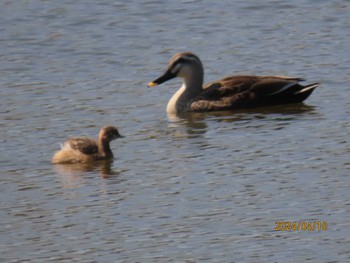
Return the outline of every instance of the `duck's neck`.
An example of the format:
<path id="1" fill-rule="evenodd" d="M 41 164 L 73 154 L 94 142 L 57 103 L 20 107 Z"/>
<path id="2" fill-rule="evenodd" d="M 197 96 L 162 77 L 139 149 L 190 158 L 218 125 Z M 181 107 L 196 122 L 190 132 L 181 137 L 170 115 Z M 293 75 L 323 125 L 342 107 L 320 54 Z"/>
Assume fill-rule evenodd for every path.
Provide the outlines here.
<path id="1" fill-rule="evenodd" d="M 190 77 L 184 78 L 184 82 L 180 89 L 173 95 L 169 102 L 167 106 L 167 112 L 170 113 L 175 113 L 179 112 L 188 111 L 190 110 L 190 104 L 194 98 L 200 94 L 203 90 L 203 72 L 199 72 L 199 73 L 195 75 L 193 73 Z"/>
<path id="2" fill-rule="evenodd" d="M 113 154 L 110 147 L 110 142 L 107 140 L 103 139 L 99 139 L 98 144 L 99 156 L 103 159 L 108 159 L 113 158 Z"/>

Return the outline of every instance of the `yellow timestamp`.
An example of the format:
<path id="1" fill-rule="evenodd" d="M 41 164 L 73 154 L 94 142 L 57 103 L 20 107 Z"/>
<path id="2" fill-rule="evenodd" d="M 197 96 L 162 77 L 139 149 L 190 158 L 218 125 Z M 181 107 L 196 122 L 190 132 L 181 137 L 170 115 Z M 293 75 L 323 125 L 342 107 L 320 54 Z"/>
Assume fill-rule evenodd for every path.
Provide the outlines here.
<path id="1" fill-rule="evenodd" d="M 276 221 L 275 224 L 275 231 L 324 231 L 328 230 L 328 225 L 327 221 Z"/>

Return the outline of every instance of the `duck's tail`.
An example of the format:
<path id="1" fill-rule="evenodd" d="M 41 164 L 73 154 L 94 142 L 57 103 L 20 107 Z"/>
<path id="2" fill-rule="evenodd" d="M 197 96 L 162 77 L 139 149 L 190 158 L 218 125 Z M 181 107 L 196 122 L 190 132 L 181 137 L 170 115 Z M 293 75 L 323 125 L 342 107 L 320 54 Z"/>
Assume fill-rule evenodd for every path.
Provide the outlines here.
<path id="1" fill-rule="evenodd" d="M 312 91 L 320 85 L 319 83 L 314 83 L 310 84 L 306 86 L 305 86 L 300 90 L 297 91 L 293 94 L 297 95 L 306 94 L 304 93 L 308 94 L 308 96 L 310 95 Z"/>
<path id="2" fill-rule="evenodd" d="M 296 91 L 295 91 L 293 95 L 294 95 L 292 100 L 294 100 L 294 102 L 301 102 L 308 98 L 311 94 L 320 84 L 318 83 L 314 83 L 307 85 Z"/>

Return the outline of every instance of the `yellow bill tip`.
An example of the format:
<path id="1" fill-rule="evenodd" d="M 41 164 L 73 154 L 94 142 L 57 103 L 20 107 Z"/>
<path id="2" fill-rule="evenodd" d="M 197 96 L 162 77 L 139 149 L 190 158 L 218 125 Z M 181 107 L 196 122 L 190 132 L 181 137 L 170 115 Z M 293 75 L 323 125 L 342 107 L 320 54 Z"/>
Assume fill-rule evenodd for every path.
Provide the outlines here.
<path id="1" fill-rule="evenodd" d="M 148 85 L 148 87 L 153 87 L 159 85 L 157 83 L 153 82 L 149 82 Z"/>

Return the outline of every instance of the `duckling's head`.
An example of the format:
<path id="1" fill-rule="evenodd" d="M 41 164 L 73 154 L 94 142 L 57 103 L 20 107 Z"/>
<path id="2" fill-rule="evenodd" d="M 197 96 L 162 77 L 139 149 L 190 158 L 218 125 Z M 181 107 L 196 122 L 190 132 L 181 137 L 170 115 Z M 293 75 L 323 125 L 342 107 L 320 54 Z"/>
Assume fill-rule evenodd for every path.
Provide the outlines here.
<path id="1" fill-rule="evenodd" d="M 148 87 L 156 86 L 171 79 L 176 77 L 180 77 L 186 80 L 190 80 L 194 78 L 199 78 L 198 81 L 202 81 L 204 73 L 202 64 L 200 60 L 197 56 L 190 52 L 184 52 L 182 53 L 178 53 L 173 56 L 170 60 L 167 69 L 163 75 L 148 84 Z"/>
<path id="2" fill-rule="evenodd" d="M 118 138 L 123 138 L 123 137 L 119 132 L 117 128 L 113 126 L 105 126 L 100 130 L 99 137 L 102 140 L 109 141 L 109 142 Z"/>

